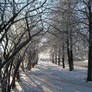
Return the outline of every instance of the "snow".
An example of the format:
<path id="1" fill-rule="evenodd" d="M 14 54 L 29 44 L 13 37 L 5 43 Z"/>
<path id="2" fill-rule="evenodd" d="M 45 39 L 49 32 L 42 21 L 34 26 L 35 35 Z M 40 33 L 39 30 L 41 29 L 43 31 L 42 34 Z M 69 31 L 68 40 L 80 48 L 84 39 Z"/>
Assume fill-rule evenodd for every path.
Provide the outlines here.
<path id="1" fill-rule="evenodd" d="M 39 64 L 29 72 L 23 72 L 21 75 L 21 80 L 20 82 L 15 85 L 17 85 L 14 91 L 15 92 L 92 92 L 92 82 L 86 82 L 87 72 L 87 68 L 81 68 L 81 66 L 78 70 L 75 66 L 76 69 L 73 71 L 71 72 L 68 70 L 68 66 L 66 69 L 62 69 L 62 66 L 60 66 L 53 64 L 50 62 L 39 62 Z"/>

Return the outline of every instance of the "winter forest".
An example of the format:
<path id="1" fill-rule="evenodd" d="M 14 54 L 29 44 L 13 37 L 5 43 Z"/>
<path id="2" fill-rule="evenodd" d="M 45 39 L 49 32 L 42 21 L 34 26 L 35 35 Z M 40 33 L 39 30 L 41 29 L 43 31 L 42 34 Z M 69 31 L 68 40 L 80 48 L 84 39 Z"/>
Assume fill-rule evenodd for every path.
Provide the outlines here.
<path id="1" fill-rule="evenodd" d="M 0 0 L 0 92 L 92 92 L 92 0 Z"/>

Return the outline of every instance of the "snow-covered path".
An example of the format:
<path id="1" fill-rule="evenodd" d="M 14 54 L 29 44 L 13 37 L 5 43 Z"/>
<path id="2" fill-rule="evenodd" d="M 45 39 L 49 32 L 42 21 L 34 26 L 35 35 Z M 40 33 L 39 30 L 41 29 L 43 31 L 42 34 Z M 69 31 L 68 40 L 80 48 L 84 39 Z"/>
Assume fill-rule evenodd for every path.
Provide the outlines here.
<path id="1" fill-rule="evenodd" d="M 90 83 L 88 83 L 85 81 L 87 73 L 87 70 L 85 69 L 76 70 L 71 72 L 70 73 L 68 69 L 62 69 L 62 67 L 60 66 L 55 65 L 49 62 L 41 62 L 34 68 L 33 68 L 31 72 L 28 72 L 22 73 L 21 78 L 21 82 L 17 83 L 17 89 L 16 87 L 15 92 L 92 92 L 92 85 L 91 81 Z"/>

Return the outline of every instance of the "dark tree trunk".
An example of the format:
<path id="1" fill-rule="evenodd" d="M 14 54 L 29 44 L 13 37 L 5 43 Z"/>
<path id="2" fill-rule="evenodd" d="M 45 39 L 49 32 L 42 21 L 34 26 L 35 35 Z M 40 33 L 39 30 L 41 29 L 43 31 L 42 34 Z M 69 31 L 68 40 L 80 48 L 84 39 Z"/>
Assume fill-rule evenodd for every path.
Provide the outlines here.
<path id="1" fill-rule="evenodd" d="M 60 65 L 60 58 L 58 58 L 58 65 Z"/>
<path id="2" fill-rule="evenodd" d="M 87 81 L 92 81 L 92 11 L 91 0 L 89 0 L 89 8 L 88 6 L 89 12 L 89 47 L 88 60 L 88 70 Z"/>
<path id="3" fill-rule="evenodd" d="M 58 64 L 59 66 L 61 61 L 60 54 L 61 50 L 59 46 L 58 57 Z"/>
<path id="4" fill-rule="evenodd" d="M 54 51 L 52 54 L 52 63 L 56 62 L 54 60 Z"/>
<path id="5" fill-rule="evenodd" d="M 88 72 L 87 81 L 92 81 L 92 45 L 91 43 L 91 47 L 89 43 L 89 50 L 88 63 Z M 92 36 L 91 35 L 91 37 L 92 37 Z"/>
<path id="6" fill-rule="evenodd" d="M 64 69 L 65 67 L 65 43 L 63 41 L 62 52 L 62 63 Z"/>
<path id="7" fill-rule="evenodd" d="M 57 64 L 57 49 L 55 52 L 55 64 Z"/>
<path id="8" fill-rule="evenodd" d="M 10 89 L 15 87 L 15 78 L 18 78 L 19 80 L 19 77 L 17 73 L 19 73 L 19 67 L 21 63 L 22 59 L 21 57 L 21 59 L 17 61 L 16 67 L 14 71 L 13 78 L 12 83 L 11 81 Z"/>
<path id="9" fill-rule="evenodd" d="M 65 67 L 64 55 L 62 57 L 62 63 L 64 69 Z"/>
<path id="10" fill-rule="evenodd" d="M 71 63 L 71 67 L 70 71 L 74 70 L 73 58 L 73 52 L 74 51 L 70 50 L 70 63 L 71 61 L 70 65 Z"/>
<path id="11" fill-rule="evenodd" d="M 0 71 L 0 83 L 2 78 L 1 70 Z M 0 68 L 2 64 L 2 60 L 0 56 Z"/>
<path id="12" fill-rule="evenodd" d="M 71 47 L 68 41 L 67 44 L 67 50 L 68 60 L 69 66 L 69 70 L 72 71 L 74 70 L 73 59 L 73 57 L 72 48 L 69 48 L 69 45 Z M 72 44 L 71 43 L 71 45 L 72 45 Z"/>

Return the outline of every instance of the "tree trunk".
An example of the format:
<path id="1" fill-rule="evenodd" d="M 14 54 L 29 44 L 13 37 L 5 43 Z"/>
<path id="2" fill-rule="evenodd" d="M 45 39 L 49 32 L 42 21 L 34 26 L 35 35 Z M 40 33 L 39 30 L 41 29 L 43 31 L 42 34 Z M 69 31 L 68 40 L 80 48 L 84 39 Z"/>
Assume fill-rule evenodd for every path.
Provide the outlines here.
<path id="1" fill-rule="evenodd" d="M 63 41 L 62 51 L 62 55 L 63 53 L 62 58 L 62 63 L 64 69 L 65 67 L 65 46 Z"/>
<path id="2" fill-rule="evenodd" d="M 62 63 L 64 69 L 65 67 L 64 57 L 64 53 L 62 57 Z"/>
<path id="3" fill-rule="evenodd" d="M 52 63 L 54 63 L 54 51 L 52 54 Z"/>
<path id="4" fill-rule="evenodd" d="M 60 58 L 58 56 L 58 65 L 60 65 Z"/>
<path id="5" fill-rule="evenodd" d="M 69 70 L 72 71 L 74 70 L 73 63 L 73 57 L 72 52 L 72 48 L 69 48 L 69 44 L 67 42 L 67 48 L 68 60 L 69 66 Z M 71 50 L 70 51 L 70 49 L 71 49 Z"/>
<path id="6" fill-rule="evenodd" d="M 57 48 L 55 51 L 55 64 L 57 64 Z"/>
<path id="7" fill-rule="evenodd" d="M 58 57 L 58 64 L 59 66 L 61 61 L 60 54 L 61 50 L 59 46 Z"/>
<path id="8" fill-rule="evenodd" d="M 89 12 L 89 47 L 88 60 L 88 70 L 87 81 L 92 81 L 92 11 L 91 0 L 89 0 L 89 8 L 88 6 Z"/>
<path id="9" fill-rule="evenodd" d="M 89 43 L 89 50 L 88 63 L 88 72 L 87 81 L 92 81 L 92 44 Z M 91 36 L 92 38 L 92 33 Z"/>
<path id="10" fill-rule="evenodd" d="M 20 79 L 18 77 L 20 76 L 16 76 L 19 74 L 16 73 L 19 73 L 19 67 L 21 63 L 22 59 L 22 58 L 18 60 L 16 66 L 16 67 L 14 71 L 13 78 L 12 76 L 13 79 L 10 86 L 10 89 L 15 87 L 15 78 L 16 78 Z"/>
<path id="11" fill-rule="evenodd" d="M 73 58 L 73 52 L 71 48 L 70 53 L 70 63 L 71 61 L 70 65 L 71 63 L 71 67 L 70 71 L 74 70 Z"/>

